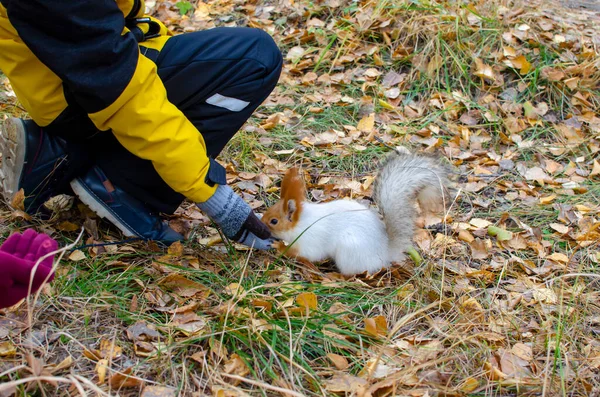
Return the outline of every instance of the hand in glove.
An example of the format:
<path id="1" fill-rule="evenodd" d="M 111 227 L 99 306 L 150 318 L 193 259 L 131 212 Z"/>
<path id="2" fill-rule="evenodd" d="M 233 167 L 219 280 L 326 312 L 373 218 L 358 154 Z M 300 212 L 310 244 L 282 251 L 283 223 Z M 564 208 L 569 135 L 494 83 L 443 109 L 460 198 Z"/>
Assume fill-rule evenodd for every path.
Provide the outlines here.
<path id="1" fill-rule="evenodd" d="M 38 234 L 33 229 L 28 229 L 23 234 L 17 233 L 12 234 L 0 247 L 0 308 L 12 306 L 27 296 L 31 279 L 31 274 L 38 259 L 47 254 L 57 249 L 57 242 L 43 233 Z M 31 293 L 37 291 L 52 269 L 53 255 L 44 259 L 37 267 L 31 283 Z M 52 281 L 53 273 L 48 280 Z"/>
<path id="2" fill-rule="evenodd" d="M 225 236 L 244 245 L 261 250 L 266 250 L 270 249 L 273 241 L 269 230 L 254 213 L 248 204 L 227 185 L 219 185 L 211 198 L 205 202 L 201 203 L 197 203 L 197 206 L 209 216 L 221 229 Z"/>

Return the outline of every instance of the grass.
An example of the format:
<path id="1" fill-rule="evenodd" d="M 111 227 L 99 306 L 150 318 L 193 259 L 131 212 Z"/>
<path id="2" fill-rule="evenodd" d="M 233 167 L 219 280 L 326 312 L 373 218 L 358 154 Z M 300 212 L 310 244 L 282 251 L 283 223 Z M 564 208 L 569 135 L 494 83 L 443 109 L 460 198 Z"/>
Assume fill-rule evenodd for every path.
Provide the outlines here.
<path id="1" fill-rule="evenodd" d="M 271 98 L 230 143 L 219 160 L 229 166 L 230 178 L 239 177 L 239 172 L 266 174 L 274 184 L 243 194 L 250 200 L 262 200 L 267 206 L 277 201 L 279 178 L 290 165 L 302 164 L 310 175 L 309 188 L 321 191 L 320 200 L 344 195 L 367 200 L 371 192 L 358 193 L 318 184 L 322 176 L 362 182 L 377 171 L 377 162 L 397 144 L 447 157 L 455 166 L 460 194 L 450 211 L 452 222 L 446 229 L 436 225 L 418 233 L 415 243 L 424 261 L 418 266 L 408 260 L 372 276 L 342 277 L 331 263 L 318 264 L 318 270 L 272 254 L 245 251 L 224 243 L 208 248 L 196 240 L 211 235 L 211 225 L 194 223 L 192 237 L 180 252 L 138 242 L 105 247 L 79 247 L 87 258 L 75 261 L 63 258 L 54 281 L 32 307 L 25 304 L 0 314 L 0 384 L 14 386 L 16 395 L 150 395 L 152 386 L 169 386 L 169 396 L 307 395 L 392 396 L 589 396 L 600 391 L 600 333 L 598 221 L 600 190 L 597 177 L 589 177 L 600 139 L 590 113 L 598 117 L 599 58 L 581 28 L 554 4 L 497 0 L 479 4 L 381 0 L 368 2 L 274 4 L 267 23 L 230 7 L 235 19 L 270 29 L 285 55 L 295 45 L 307 50 L 298 61 L 286 60 L 281 81 Z M 34 225 L 58 238 L 62 246 L 75 242 L 77 232 L 60 232 L 56 226 L 66 218 L 79 225 L 90 215 L 76 207 L 51 222 L 21 220 L 9 208 L 0 213 L 2 235 Z M 361 132 L 350 141 L 311 146 L 301 139 L 337 130 L 351 138 L 361 118 L 375 113 L 375 133 Z M 563 166 L 543 183 L 525 178 L 523 172 L 552 160 Z M 510 45 L 532 65 L 528 74 L 506 65 L 503 51 Z M 396 99 L 386 97 L 383 82 L 388 72 L 406 73 Z M 0 90 L 0 118 L 24 114 L 17 101 Z M 512 232 L 514 239 L 505 242 L 490 236 L 485 227 L 472 227 L 477 218 Z M 576 89 L 544 77 L 548 67 L 580 80 Z M 531 119 L 524 116 L 524 104 L 547 103 L 548 113 Z M 98 221 L 101 242 L 118 242 L 121 237 L 106 224 Z M 475 57 L 493 69 L 495 82 L 476 76 Z M 342 79 L 339 83 L 301 82 L 308 72 Z M 508 44 L 504 35 L 526 24 L 529 37 Z M 562 124 L 580 122 L 581 138 L 565 135 Z M 579 91 L 595 109 L 572 101 Z M 266 118 L 279 113 L 280 123 L 264 128 Z M 123 387 L 115 376 L 129 373 L 134 379 Z M 522 130 L 511 132 L 511 116 L 524 124 Z M 314 297 L 317 307 L 307 310 L 299 302 Z M 499 168 L 500 159 L 513 161 L 513 168 Z M 583 189 L 564 188 L 567 182 L 577 182 Z M 543 21 L 553 23 L 549 31 L 539 27 Z M 379 76 L 364 76 L 368 69 L 378 70 Z M 556 231 L 556 224 L 569 228 L 567 234 Z M 553 195 L 557 197 L 544 205 L 539 199 Z M 482 183 L 481 189 L 470 191 L 471 183 Z M 312 17 L 324 22 L 310 27 Z M 56 369 L 69 356 L 72 363 Z M 41 380 L 51 375 L 56 385 Z M 466 113 L 476 122 L 463 122 Z M 561 46 L 555 35 L 567 38 Z"/>

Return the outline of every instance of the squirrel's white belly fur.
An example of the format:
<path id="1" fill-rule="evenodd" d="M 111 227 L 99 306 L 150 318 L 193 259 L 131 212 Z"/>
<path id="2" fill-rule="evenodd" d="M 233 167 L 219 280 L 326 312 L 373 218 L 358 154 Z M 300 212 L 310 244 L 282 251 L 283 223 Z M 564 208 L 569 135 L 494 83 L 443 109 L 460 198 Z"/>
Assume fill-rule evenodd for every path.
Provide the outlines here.
<path id="1" fill-rule="evenodd" d="M 390 261 L 388 246 L 388 239 L 385 226 L 378 213 L 355 201 L 347 200 L 341 200 L 334 202 L 317 204 L 308 202 L 303 203 L 303 212 L 299 222 L 293 230 L 283 233 L 280 237 L 288 244 L 297 243 L 298 255 L 312 262 L 322 261 L 328 259 L 333 259 L 344 274 L 354 274 L 366 271 L 374 272 L 388 265 Z"/>

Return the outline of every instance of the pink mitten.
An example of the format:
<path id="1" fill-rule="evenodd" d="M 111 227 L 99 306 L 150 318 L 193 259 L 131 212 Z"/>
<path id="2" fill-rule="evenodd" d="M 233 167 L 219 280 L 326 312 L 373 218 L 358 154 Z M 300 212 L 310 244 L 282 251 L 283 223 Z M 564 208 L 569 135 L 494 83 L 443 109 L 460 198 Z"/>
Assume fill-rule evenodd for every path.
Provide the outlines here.
<path id="1" fill-rule="evenodd" d="M 0 308 L 12 306 L 27 296 L 32 271 L 39 258 L 57 249 L 58 243 L 44 233 L 37 234 L 33 229 L 28 229 L 23 234 L 17 233 L 12 234 L 0 247 Z M 31 288 L 32 293 L 38 290 L 52 269 L 53 255 L 44 260 L 39 264 L 33 277 Z M 51 274 L 49 281 L 54 278 Z"/>

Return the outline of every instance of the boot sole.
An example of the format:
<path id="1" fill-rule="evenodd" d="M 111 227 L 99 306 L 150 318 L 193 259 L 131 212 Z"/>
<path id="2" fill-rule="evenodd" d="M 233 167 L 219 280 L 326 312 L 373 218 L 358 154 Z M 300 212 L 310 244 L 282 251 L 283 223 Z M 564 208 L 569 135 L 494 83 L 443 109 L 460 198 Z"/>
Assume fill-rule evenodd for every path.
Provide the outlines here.
<path id="1" fill-rule="evenodd" d="M 0 168 L 0 183 L 3 197 L 6 203 L 10 204 L 18 189 L 25 162 L 26 146 L 26 135 L 24 123 L 20 119 L 14 118 L 10 118 L 5 121 L 0 129 L 0 152 L 2 156 L 2 164 Z"/>
<path id="2" fill-rule="evenodd" d="M 128 227 L 126 223 L 106 207 L 98 197 L 92 192 L 78 179 L 75 179 L 70 182 L 71 187 L 80 200 L 86 205 L 95 213 L 100 217 L 107 220 L 117 227 L 126 237 L 142 237 L 129 227 Z"/>

